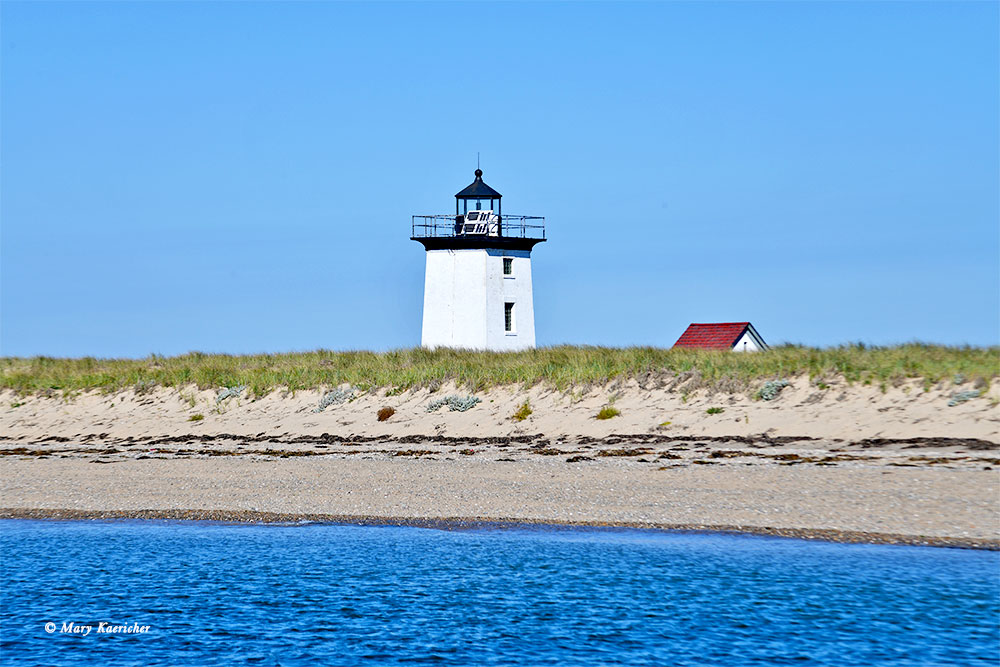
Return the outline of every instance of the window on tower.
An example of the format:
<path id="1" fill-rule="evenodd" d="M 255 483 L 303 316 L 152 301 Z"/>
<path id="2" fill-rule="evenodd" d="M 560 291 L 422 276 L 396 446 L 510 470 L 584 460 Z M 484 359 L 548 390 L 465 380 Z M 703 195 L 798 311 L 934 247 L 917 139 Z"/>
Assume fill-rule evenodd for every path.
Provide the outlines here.
<path id="1" fill-rule="evenodd" d="M 503 259 L 503 275 L 507 276 L 512 275 L 512 270 L 513 258 L 505 257 Z"/>
<path id="2" fill-rule="evenodd" d="M 505 332 L 513 332 L 513 313 L 514 303 L 508 302 L 504 304 L 505 312 Z"/>

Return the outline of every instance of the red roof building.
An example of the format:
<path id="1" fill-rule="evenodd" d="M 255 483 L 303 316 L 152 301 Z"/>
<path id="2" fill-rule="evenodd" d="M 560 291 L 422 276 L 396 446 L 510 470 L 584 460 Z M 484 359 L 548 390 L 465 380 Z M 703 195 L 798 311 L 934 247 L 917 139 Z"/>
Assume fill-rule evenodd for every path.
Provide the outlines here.
<path id="1" fill-rule="evenodd" d="M 673 347 L 729 350 L 741 352 L 760 351 L 768 349 L 767 345 L 756 331 L 750 322 L 733 322 L 729 323 L 694 323 L 690 325 L 677 341 Z"/>

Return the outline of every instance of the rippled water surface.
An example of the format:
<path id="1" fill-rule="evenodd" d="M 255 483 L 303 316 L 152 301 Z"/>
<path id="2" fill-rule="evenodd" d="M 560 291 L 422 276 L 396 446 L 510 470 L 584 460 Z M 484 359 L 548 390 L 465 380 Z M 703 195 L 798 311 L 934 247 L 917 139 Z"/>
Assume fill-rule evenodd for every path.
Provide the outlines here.
<path id="1" fill-rule="evenodd" d="M 862 665 L 996 665 L 1000 657 L 1000 553 L 951 549 L 837 544 L 730 535 L 676 534 L 623 530 L 522 529 L 447 531 L 399 527 L 222 525 L 205 523 L 0 521 L 0 663 L 6 665 L 453 664 Z M 62 632 L 63 622 L 96 625 L 100 623 L 149 625 L 148 633 L 76 635 Z"/>

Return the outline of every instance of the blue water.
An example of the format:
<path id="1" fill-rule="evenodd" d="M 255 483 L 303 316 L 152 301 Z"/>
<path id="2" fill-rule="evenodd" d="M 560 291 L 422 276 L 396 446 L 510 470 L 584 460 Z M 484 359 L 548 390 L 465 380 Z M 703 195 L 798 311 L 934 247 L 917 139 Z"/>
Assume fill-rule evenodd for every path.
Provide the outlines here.
<path id="1" fill-rule="evenodd" d="M 719 665 L 996 665 L 1000 659 L 1000 553 L 953 549 L 839 544 L 719 534 L 675 534 L 627 530 L 523 529 L 448 531 L 414 528 L 323 525 L 266 526 L 155 522 L 62 522 L 0 521 L 0 665 L 297 665 L 302 664 L 571 665 L 594 664 Z M 150 626 L 145 634 L 63 634 L 63 622 L 96 625 L 101 622 Z"/>

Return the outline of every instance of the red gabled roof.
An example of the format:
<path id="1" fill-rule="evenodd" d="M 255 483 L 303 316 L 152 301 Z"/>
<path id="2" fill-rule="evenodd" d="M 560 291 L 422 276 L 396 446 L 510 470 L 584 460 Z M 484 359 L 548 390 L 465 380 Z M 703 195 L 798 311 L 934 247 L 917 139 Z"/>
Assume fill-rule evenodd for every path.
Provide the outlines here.
<path id="1" fill-rule="evenodd" d="M 727 350 L 731 350 L 749 326 L 750 322 L 735 322 L 731 323 L 692 323 L 675 343 L 674 347 L 701 348 Z"/>

